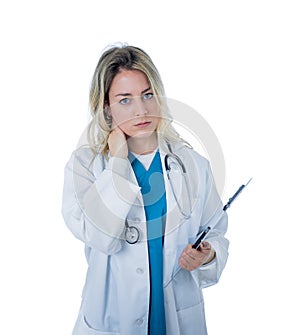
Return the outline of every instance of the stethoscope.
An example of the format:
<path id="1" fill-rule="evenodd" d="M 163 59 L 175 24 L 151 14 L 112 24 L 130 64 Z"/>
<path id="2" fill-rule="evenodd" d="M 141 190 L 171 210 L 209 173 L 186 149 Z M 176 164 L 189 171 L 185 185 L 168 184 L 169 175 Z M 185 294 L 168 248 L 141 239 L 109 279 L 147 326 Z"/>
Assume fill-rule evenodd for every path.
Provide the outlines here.
<path id="1" fill-rule="evenodd" d="M 166 142 L 169 152 L 165 157 L 164 162 L 168 180 L 170 184 L 173 195 L 176 202 L 179 210 L 183 217 L 186 219 L 190 218 L 191 214 L 191 201 L 188 184 L 187 179 L 187 174 L 186 169 L 180 157 L 173 152 L 170 143 Z M 176 194 L 172 181 L 171 175 L 172 169 L 175 169 L 174 163 L 178 169 L 179 168 L 182 177 L 184 181 L 184 187 L 186 188 L 188 195 L 188 210 L 185 210 L 180 203 L 179 199 Z M 137 227 L 129 225 L 127 218 L 125 221 L 125 239 L 127 243 L 132 244 L 137 243 L 140 237 L 140 233 Z"/>
<path id="2" fill-rule="evenodd" d="M 126 242 L 130 244 L 134 244 L 139 240 L 140 234 L 138 228 L 137 228 L 133 226 L 129 226 L 127 219 L 126 217 L 125 224 L 125 238 Z"/>
<path id="3" fill-rule="evenodd" d="M 165 157 L 164 161 L 168 179 L 171 187 L 172 192 L 178 208 L 181 214 L 185 219 L 189 219 L 191 216 L 192 209 L 191 202 L 191 198 L 189 190 L 189 185 L 187 179 L 188 178 L 186 169 L 180 157 L 173 152 L 171 146 L 169 142 L 167 142 L 166 141 L 169 152 Z M 187 192 L 187 198 L 188 206 L 187 204 L 188 209 L 186 211 L 180 203 L 179 199 L 176 194 L 172 180 L 171 173 L 172 170 L 171 167 L 173 164 L 173 169 L 176 170 L 179 168 L 181 176 L 183 177 L 184 184 L 183 185 Z M 174 164 L 178 167 L 175 169 Z"/>

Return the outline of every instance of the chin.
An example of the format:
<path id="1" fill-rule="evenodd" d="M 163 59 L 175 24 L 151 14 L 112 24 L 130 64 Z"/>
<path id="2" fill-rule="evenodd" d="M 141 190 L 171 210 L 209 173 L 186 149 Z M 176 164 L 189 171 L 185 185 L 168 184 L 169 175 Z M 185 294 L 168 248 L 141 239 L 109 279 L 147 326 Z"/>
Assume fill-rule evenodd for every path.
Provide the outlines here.
<path id="1" fill-rule="evenodd" d="M 134 137 L 139 138 L 148 138 L 154 135 L 155 132 L 156 134 L 156 131 L 155 130 L 149 131 L 150 130 L 145 131 L 147 130 L 143 131 L 142 130 L 137 132 L 136 131 L 135 135 L 133 135 Z"/>
<path id="2" fill-rule="evenodd" d="M 150 130 L 145 131 L 147 130 L 142 131 L 144 130 L 138 130 L 140 131 L 130 132 L 126 133 L 126 135 L 128 138 L 132 138 L 133 140 L 133 138 L 140 139 L 145 138 L 145 139 L 150 137 L 153 136 L 154 132 L 155 133 L 157 132 L 154 130 L 148 131 Z"/>

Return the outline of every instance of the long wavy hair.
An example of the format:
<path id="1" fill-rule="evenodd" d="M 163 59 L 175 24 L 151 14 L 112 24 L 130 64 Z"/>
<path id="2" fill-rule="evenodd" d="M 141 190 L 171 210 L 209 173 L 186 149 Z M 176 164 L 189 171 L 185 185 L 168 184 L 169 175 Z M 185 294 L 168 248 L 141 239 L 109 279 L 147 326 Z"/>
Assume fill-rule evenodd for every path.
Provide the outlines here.
<path id="1" fill-rule="evenodd" d="M 90 110 L 92 118 L 88 126 L 87 135 L 88 141 L 91 148 L 95 154 L 102 153 L 106 158 L 109 150 L 108 145 L 108 139 L 111 129 L 111 119 L 106 112 L 105 106 L 109 105 L 109 100 L 108 96 L 111 85 L 114 78 L 121 70 L 138 70 L 142 72 L 146 75 L 159 107 L 160 111 L 160 120 L 157 129 L 158 140 L 164 139 L 170 142 L 182 141 L 179 135 L 172 124 L 172 118 L 169 112 L 166 101 L 164 87 L 158 71 L 148 54 L 138 47 L 122 44 L 124 45 L 111 46 L 104 51 L 97 64 L 91 83 L 89 99 Z"/>

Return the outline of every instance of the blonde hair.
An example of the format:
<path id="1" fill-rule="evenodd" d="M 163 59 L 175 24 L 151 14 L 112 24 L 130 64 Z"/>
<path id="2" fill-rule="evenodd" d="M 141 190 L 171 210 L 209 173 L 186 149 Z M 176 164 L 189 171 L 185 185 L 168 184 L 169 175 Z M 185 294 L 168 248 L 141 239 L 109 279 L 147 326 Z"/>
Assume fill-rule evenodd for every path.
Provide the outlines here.
<path id="1" fill-rule="evenodd" d="M 110 104 L 108 96 L 111 84 L 116 74 L 123 70 L 139 70 L 145 74 L 149 82 L 160 109 L 161 116 L 157 131 L 159 139 L 164 139 L 170 142 L 181 141 L 180 136 L 172 125 L 172 119 L 166 103 L 164 87 L 160 76 L 150 57 L 141 49 L 133 46 L 125 45 L 113 46 L 104 51 L 97 64 L 92 80 L 89 98 L 90 110 L 92 117 L 88 127 L 88 141 L 91 148 L 95 154 L 100 152 L 107 158 L 108 146 L 108 139 L 111 129 L 111 119 L 105 111 L 105 106 Z"/>

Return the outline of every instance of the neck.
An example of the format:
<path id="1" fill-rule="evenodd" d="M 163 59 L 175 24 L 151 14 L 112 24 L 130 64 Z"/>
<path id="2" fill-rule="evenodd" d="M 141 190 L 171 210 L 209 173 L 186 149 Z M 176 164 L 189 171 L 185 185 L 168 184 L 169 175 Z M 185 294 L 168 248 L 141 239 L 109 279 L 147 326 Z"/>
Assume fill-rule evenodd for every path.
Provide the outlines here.
<path id="1" fill-rule="evenodd" d="M 156 133 L 157 132 L 153 132 L 150 136 L 146 137 L 132 137 L 128 138 L 127 142 L 128 144 L 129 150 L 138 155 L 148 154 L 152 152 L 157 148 L 158 144 Z"/>

